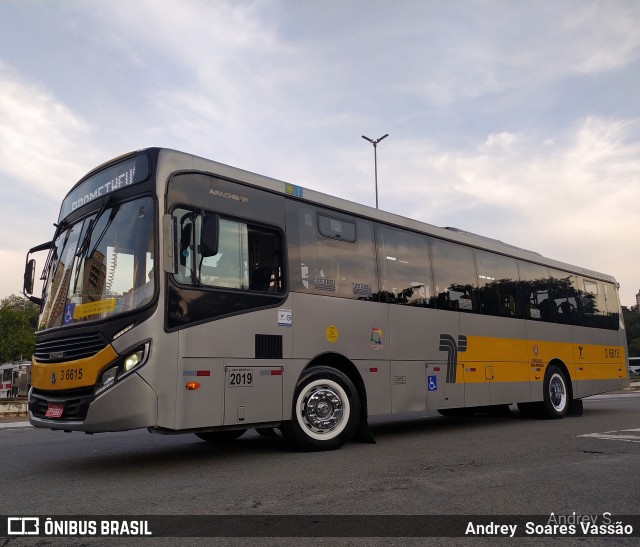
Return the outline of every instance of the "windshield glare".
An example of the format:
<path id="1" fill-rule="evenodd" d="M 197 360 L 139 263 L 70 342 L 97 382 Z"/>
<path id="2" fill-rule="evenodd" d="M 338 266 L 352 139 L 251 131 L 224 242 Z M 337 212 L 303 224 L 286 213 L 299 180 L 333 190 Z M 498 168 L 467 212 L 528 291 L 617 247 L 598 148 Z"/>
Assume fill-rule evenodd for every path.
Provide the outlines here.
<path id="1" fill-rule="evenodd" d="M 44 304 L 39 323 L 39 330 L 97 320 L 139 308 L 151 302 L 154 294 L 153 271 L 154 264 L 153 221 L 154 216 L 153 199 L 146 197 L 105 208 L 97 219 L 96 213 L 81 220 L 60 233 L 54 244 L 44 295 Z"/>

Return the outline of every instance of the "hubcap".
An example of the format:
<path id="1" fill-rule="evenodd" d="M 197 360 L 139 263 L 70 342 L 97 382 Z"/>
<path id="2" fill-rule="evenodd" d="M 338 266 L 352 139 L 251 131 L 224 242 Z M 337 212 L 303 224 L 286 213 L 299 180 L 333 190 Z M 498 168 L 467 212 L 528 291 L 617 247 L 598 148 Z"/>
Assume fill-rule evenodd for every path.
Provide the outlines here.
<path id="1" fill-rule="evenodd" d="M 303 400 L 301 409 L 303 418 L 310 429 L 317 433 L 322 433 L 330 431 L 336 427 L 341 421 L 344 413 L 342 400 L 338 394 L 327 386 L 317 386 L 316 388 L 309 391 Z"/>
<path id="2" fill-rule="evenodd" d="M 549 391 L 551 404 L 553 405 L 554 409 L 560 412 L 564 410 L 566 403 L 566 390 L 564 382 L 562 378 L 558 374 L 554 374 L 551 379 L 549 386 Z"/>

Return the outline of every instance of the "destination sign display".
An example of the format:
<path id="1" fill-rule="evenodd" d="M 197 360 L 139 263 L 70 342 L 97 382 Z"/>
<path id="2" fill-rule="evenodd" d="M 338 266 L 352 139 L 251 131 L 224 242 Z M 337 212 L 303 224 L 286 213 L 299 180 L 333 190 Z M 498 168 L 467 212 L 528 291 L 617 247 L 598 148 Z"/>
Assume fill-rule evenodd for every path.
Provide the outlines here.
<path id="1" fill-rule="evenodd" d="M 70 192 L 63 201 L 59 217 L 62 220 L 79 208 L 95 200 L 121 189 L 146 180 L 149 175 L 149 163 L 147 155 L 143 154 L 129 159 L 103 170 L 88 178 Z"/>

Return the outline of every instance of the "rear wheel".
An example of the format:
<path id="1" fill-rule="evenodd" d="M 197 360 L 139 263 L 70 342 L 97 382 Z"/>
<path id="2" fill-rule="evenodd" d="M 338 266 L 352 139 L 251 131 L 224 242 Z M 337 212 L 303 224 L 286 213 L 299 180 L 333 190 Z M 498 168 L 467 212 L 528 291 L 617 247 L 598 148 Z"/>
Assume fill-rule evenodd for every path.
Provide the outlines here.
<path id="1" fill-rule="evenodd" d="M 352 437 L 358 425 L 360 412 L 360 400 L 355 386 L 345 374 L 330 367 L 323 366 L 310 369 L 300 377 L 293 397 L 292 420 L 282 424 L 281 429 L 284 437 L 299 450 L 309 451 L 333 450 L 340 447 Z"/>
<path id="2" fill-rule="evenodd" d="M 544 414 L 546 418 L 555 419 L 563 418 L 566 414 L 569 408 L 570 398 L 566 377 L 559 367 L 552 365 L 547 368 L 545 376 L 543 391 L 544 398 L 543 403 Z"/>
<path id="3" fill-rule="evenodd" d="M 227 442 L 235 440 L 242 436 L 247 430 L 245 429 L 237 429 L 235 430 L 212 431 L 206 432 L 196 433 L 197 437 L 208 442 Z"/>

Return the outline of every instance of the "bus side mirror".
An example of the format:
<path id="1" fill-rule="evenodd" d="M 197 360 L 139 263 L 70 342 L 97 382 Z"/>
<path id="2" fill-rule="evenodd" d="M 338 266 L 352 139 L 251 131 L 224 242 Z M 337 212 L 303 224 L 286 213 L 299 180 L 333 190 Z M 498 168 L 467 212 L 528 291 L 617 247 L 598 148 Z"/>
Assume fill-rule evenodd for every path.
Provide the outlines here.
<path id="1" fill-rule="evenodd" d="M 40 306 L 42 305 L 42 299 L 32 295 L 34 288 L 36 263 L 35 259 L 31 259 L 26 263 L 25 267 L 23 289 L 23 294 L 32 302 Z"/>
<path id="2" fill-rule="evenodd" d="M 208 257 L 218 254 L 219 238 L 219 216 L 216 214 L 205 214 L 202 218 L 202 222 L 200 244 L 200 252 L 203 257 Z"/>
<path id="3" fill-rule="evenodd" d="M 35 273 L 36 263 L 35 259 L 31 259 L 25 264 L 24 281 L 23 288 L 24 294 L 29 295 L 33 293 L 35 278 Z"/>

